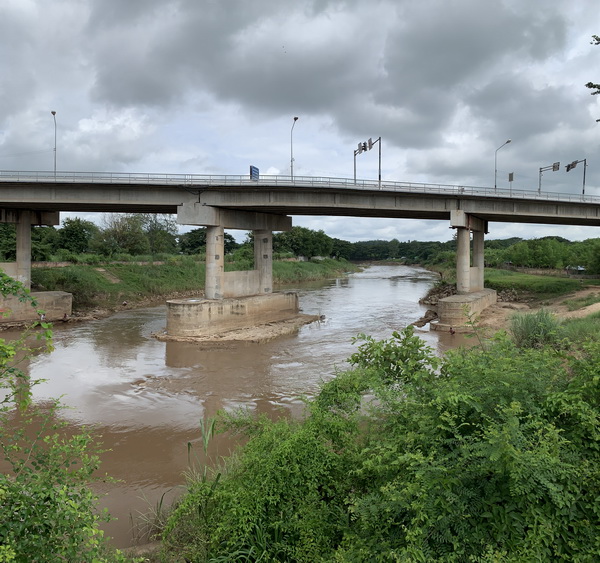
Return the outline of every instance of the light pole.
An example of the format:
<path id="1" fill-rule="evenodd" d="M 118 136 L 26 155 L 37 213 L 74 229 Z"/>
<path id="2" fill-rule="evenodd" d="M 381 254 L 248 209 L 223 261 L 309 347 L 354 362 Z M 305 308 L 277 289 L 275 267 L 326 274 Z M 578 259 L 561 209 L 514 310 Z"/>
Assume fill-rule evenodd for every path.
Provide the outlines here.
<path id="1" fill-rule="evenodd" d="M 54 121 L 54 177 L 56 180 L 56 150 L 57 152 L 56 143 L 57 136 L 56 121 L 56 111 L 52 110 L 51 109 L 51 113 L 53 117 Z"/>
<path id="2" fill-rule="evenodd" d="M 299 119 L 297 116 L 293 117 L 293 121 L 290 134 L 290 163 L 291 179 L 293 180 L 294 176 L 293 167 L 294 160 L 293 155 L 293 131 L 296 121 Z"/>
<path id="3" fill-rule="evenodd" d="M 496 149 L 495 154 L 495 165 L 494 184 L 494 188 L 496 191 L 497 187 L 497 154 L 500 149 L 511 142 L 511 139 L 509 139 L 499 147 Z"/>

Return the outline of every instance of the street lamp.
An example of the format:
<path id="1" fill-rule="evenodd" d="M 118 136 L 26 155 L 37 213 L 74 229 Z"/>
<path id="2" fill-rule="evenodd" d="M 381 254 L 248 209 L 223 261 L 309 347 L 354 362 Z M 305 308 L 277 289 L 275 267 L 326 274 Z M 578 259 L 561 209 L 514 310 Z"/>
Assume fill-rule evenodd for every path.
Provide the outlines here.
<path id="1" fill-rule="evenodd" d="M 52 110 L 51 113 L 53 117 L 54 121 L 54 176 L 56 180 L 56 150 L 57 152 L 56 143 L 57 136 L 56 133 L 56 111 Z"/>
<path id="2" fill-rule="evenodd" d="M 494 186 L 495 191 L 497 188 L 497 154 L 500 149 L 511 142 L 511 139 L 509 139 L 499 147 L 496 149 L 495 154 L 495 165 Z"/>
<path id="3" fill-rule="evenodd" d="M 299 118 L 296 116 L 294 117 L 293 118 L 293 123 L 291 128 L 290 137 L 290 163 L 291 179 L 293 180 L 294 176 L 293 167 L 294 160 L 293 155 L 293 130 L 296 122 Z"/>

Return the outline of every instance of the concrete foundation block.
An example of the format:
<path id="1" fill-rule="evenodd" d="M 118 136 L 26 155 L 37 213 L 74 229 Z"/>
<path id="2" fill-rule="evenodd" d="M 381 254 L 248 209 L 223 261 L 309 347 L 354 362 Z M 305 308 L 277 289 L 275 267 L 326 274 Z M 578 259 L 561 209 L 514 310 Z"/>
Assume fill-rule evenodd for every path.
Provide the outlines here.
<path id="1" fill-rule="evenodd" d="M 72 294 L 60 291 L 48 291 L 46 292 L 32 292 L 31 295 L 37 302 L 37 306 L 33 308 L 29 302 L 21 302 L 15 297 L 11 296 L 4 298 L 0 298 L 0 323 L 28 322 L 40 320 L 40 316 L 36 310 L 44 311 L 46 321 L 55 321 L 63 319 L 65 314 L 69 317 L 72 313 Z"/>
<path id="2" fill-rule="evenodd" d="M 497 303 L 497 294 L 495 290 L 489 289 L 466 294 L 455 295 L 440 299 L 437 306 L 438 310 L 438 320 L 429 324 L 432 330 L 447 331 L 454 330 L 459 331 L 464 328 L 471 318 L 475 317 L 482 311 L 489 306 Z"/>
<path id="3" fill-rule="evenodd" d="M 290 292 L 266 294 L 237 298 L 229 298 L 220 300 L 202 299 L 179 299 L 167 301 L 167 324 L 166 331 L 169 336 L 208 336 L 223 332 L 252 327 L 272 322 L 287 320 L 297 315 L 299 311 L 298 293 Z"/>

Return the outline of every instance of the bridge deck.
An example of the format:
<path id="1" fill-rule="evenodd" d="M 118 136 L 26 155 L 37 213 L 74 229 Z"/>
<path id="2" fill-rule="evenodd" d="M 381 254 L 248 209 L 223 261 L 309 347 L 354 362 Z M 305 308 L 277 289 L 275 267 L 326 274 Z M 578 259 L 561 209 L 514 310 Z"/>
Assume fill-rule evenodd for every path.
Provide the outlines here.
<path id="1" fill-rule="evenodd" d="M 47 172 L 0 171 L 0 208 L 8 209 L 25 208 L 35 211 L 116 212 L 143 212 L 176 213 L 179 206 L 194 203 L 221 208 L 284 215 L 325 215 L 393 218 L 448 219 L 452 210 L 461 210 L 487 221 L 562 224 L 600 226 L 600 199 L 596 196 L 521 190 L 496 189 L 484 187 L 398 182 L 298 176 L 262 176 L 257 182 L 246 176 L 189 175 L 57 172 L 56 176 Z"/>

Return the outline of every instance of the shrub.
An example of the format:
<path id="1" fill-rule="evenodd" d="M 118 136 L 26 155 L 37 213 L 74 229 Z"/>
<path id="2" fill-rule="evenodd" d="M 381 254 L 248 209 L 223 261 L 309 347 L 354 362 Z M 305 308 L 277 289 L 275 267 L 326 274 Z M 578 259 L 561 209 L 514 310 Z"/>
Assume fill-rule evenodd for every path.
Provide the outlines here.
<path id="1" fill-rule="evenodd" d="M 570 357 L 546 347 L 519 348 L 505 336 L 499 336 L 484 348 L 454 350 L 440 360 L 408 328 L 381 342 L 365 337 L 351 360 L 355 368 L 326 383 L 314 401 L 308 401 L 307 417 L 302 421 L 254 419 L 248 416 L 225 420 L 227 429 L 245 430 L 250 439 L 221 474 L 192 484 L 171 518 L 164 534 L 166 550 L 190 560 L 299 561 L 596 561 L 600 546 L 596 529 L 598 521 L 600 406 L 597 378 L 600 368 L 600 343 L 588 343 Z"/>
<path id="2" fill-rule="evenodd" d="M 98 525 L 101 519 L 109 516 L 96 514 L 97 497 L 87 486 L 98 465 L 98 450 L 89 431 L 85 430 L 71 436 L 66 430 L 66 424 L 60 421 L 58 404 L 36 405 L 31 401 L 31 386 L 35 385 L 19 367 L 33 352 L 27 343 L 31 335 L 36 334 L 45 344 L 46 352 L 52 349 L 52 334 L 48 323 L 35 323 L 15 341 L 9 342 L 0 339 L 0 393 L 3 398 L 0 403 L 0 448 L 9 469 L 0 474 L 0 561 L 25 563 L 40 562 L 49 563 L 69 561 L 85 562 L 126 561 L 119 551 L 112 553 L 106 545 Z M 35 306 L 35 302 L 19 284 L 0 272 L 0 292 L 2 296 L 15 295 Z"/>
<path id="3" fill-rule="evenodd" d="M 557 345 L 561 339 L 562 331 L 560 326 L 560 322 L 555 315 L 544 309 L 542 309 L 534 313 L 525 314 L 521 313 L 517 313 L 510 318 L 510 331 L 517 346 L 523 348 L 540 348 L 549 345 Z"/>

